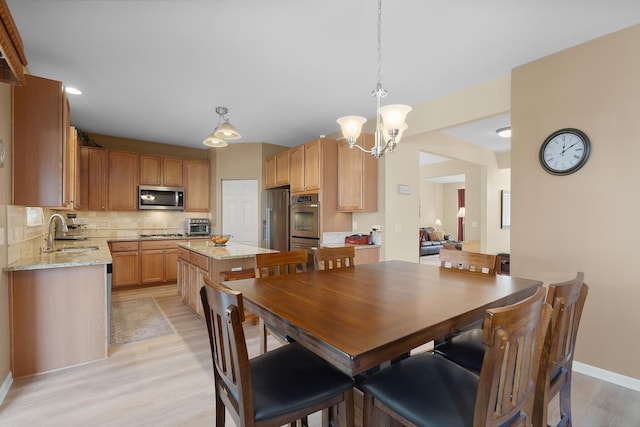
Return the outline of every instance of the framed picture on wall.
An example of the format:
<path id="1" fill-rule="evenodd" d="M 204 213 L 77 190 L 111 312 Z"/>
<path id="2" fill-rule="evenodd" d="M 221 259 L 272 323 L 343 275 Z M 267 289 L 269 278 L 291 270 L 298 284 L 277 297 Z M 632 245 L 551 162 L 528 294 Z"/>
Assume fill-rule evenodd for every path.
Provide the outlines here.
<path id="1" fill-rule="evenodd" d="M 510 191 L 505 190 L 501 190 L 501 229 L 510 229 Z"/>

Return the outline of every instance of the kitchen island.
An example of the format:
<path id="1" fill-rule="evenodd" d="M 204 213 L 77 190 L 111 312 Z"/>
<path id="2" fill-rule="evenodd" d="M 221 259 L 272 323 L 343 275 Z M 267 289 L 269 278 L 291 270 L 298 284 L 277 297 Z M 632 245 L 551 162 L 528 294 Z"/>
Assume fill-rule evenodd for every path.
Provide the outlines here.
<path id="1" fill-rule="evenodd" d="M 209 240 L 197 240 L 178 243 L 177 291 L 183 302 L 186 305 L 202 318 L 204 318 L 204 313 L 199 293 L 200 288 L 204 285 L 204 275 L 215 283 L 220 283 L 221 279 L 220 273 L 224 271 L 250 269 L 255 268 L 255 255 L 261 253 L 270 253 L 278 251 L 233 242 L 229 242 L 224 246 L 217 246 Z"/>
<path id="2" fill-rule="evenodd" d="M 106 358 L 108 345 L 107 329 L 107 267 L 112 261 L 106 239 L 92 239 L 88 241 L 56 243 L 55 249 L 61 250 L 24 257 L 4 268 L 9 274 L 9 291 L 11 342 L 11 370 L 14 378 L 24 377 Z"/>

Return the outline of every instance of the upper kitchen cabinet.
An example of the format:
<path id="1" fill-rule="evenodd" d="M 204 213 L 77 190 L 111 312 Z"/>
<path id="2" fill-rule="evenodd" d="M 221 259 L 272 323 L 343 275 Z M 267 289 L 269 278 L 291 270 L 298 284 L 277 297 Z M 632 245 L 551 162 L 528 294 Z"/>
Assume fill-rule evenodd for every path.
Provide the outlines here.
<path id="1" fill-rule="evenodd" d="M 378 160 L 356 148 L 351 149 L 346 141 L 340 141 L 338 148 L 338 210 L 345 212 L 377 212 L 377 200 Z M 356 143 L 369 150 L 374 144 L 374 135 L 368 134 L 362 134 Z"/>
<path id="2" fill-rule="evenodd" d="M 107 181 L 107 202 L 108 210 L 121 211 L 138 210 L 138 178 L 139 154 L 130 152 L 108 150 Z"/>
<path id="3" fill-rule="evenodd" d="M 107 210 L 107 150 L 99 148 L 80 146 L 80 204 L 82 209 L 87 210 Z"/>
<path id="4" fill-rule="evenodd" d="M 25 86 L 12 86 L 12 120 L 13 124 L 12 153 L 12 201 L 13 205 L 50 207 L 64 209 L 73 208 L 75 188 L 70 180 L 74 180 L 73 168 L 75 167 L 73 143 L 70 137 L 71 130 L 69 105 L 61 82 L 29 75 L 25 75 Z"/>
<path id="5" fill-rule="evenodd" d="M 322 145 L 334 142 L 324 139 L 317 139 L 295 147 L 290 150 L 290 189 L 292 193 L 307 192 L 317 192 L 321 189 L 322 173 Z"/>
<path id="6" fill-rule="evenodd" d="M 139 185 L 152 185 L 178 187 L 183 187 L 183 159 L 179 158 L 147 154 L 140 154 L 139 159 Z"/>
<path id="7" fill-rule="evenodd" d="M 184 159 L 183 165 L 184 167 L 184 179 L 183 179 L 185 191 L 185 211 L 198 212 L 210 212 L 210 165 L 209 161 L 188 159 Z"/>
<path id="8" fill-rule="evenodd" d="M 290 184 L 290 150 L 283 151 L 265 158 L 264 167 L 264 188 L 270 188 L 284 186 Z"/>
<path id="9" fill-rule="evenodd" d="M 0 1 L 0 81 L 12 84 L 21 85 L 25 84 L 26 80 L 23 67 L 27 66 L 27 60 L 24 51 L 22 41 L 5 0 Z"/>

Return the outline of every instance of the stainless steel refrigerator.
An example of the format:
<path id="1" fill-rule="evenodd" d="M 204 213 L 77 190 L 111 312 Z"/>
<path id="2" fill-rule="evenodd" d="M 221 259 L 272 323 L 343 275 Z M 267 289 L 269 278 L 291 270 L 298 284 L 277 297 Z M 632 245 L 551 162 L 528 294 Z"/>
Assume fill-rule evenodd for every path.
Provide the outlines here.
<path id="1" fill-rule="evenodd" d="M 263 191 L 262 204 L 262 247 L 282 251 L 289 251 L 289 210 L 290 194 L 288 189 L 272 189 Z"/>

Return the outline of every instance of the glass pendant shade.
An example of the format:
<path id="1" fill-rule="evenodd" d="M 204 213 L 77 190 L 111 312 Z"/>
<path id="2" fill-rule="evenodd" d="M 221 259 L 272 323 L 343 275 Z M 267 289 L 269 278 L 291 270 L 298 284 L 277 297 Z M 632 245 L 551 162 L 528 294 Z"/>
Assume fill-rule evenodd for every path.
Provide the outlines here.
<path id="1" fill-rule="evenodd" d="M 337 123 L 341 126 L 341 128 L 343 135 L 347 141 L 354 141 L 360 136 L 363 124 L 368 120 L 364 117 L 358 116 L 345 116 L 337 119 Z"/>
<path id="2" fill-rule="evenodd" d="M 210 133 L 207 137 L 203 142 L 204 145 L 211 147 L 217 148 L 226 147 L 228 144 L 223 140 L 217 137 L 216 137 L 214 133 Z"/>
<path id="3" fill-rule="evenodd" d="M 390 128 L 389 130 L 383 123 L 382 129 L 383 139 L 385 143 L 387 143 L 391 140 L 391 136 L 389 132 Z M 402 137 L 403 133 L 408 127 L 409 126 L 405 123 L 402 128 L 398 130 L 398 134 L 395 137 L 395 144 L 399 143 Z"/>
<path id="4" fill-rule="evenodd" d="M 398 129 L 400 130 L 404 128 L 406 116 L 413 108 L 407 105 L 397 104 L 393 104 L 384 106 L 379 109 L 379 113 L 382 118 L 384 128 L 389 129 Z"/>
<path id="5" fill-rule="evenodd" d="M 217 128 L 214 133 L 216 137 L 223 139 L 228 139 L 233 140 L 241 138 L 241 136 L 232 124 L 226 121 L 221 124 Z"/>

